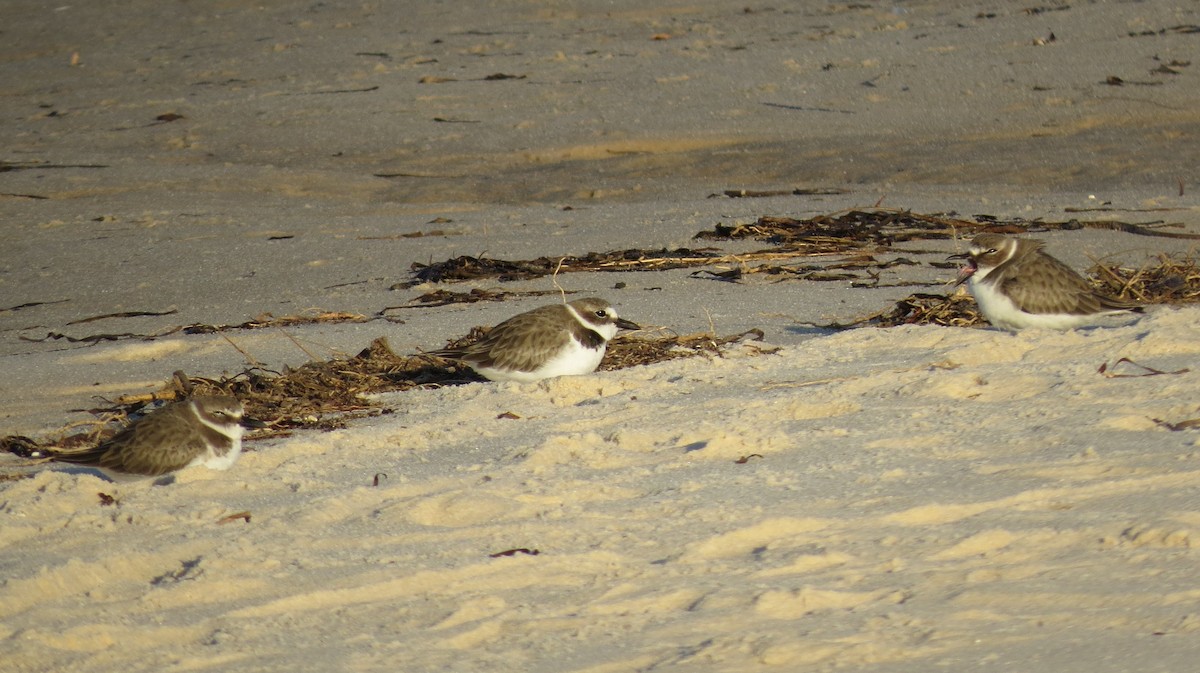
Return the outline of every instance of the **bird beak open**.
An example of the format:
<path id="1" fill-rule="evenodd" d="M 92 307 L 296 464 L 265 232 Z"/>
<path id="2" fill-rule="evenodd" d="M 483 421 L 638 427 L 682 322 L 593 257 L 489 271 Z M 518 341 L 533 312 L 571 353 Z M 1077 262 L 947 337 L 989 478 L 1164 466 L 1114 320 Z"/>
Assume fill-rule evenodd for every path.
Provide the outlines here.
<path id="1" fill-rule="evenodd" d="M 976 271 L 978 267 L 974 259 L 972 259 L 969 253 L 961 253 L 948 256 L 948 259 L 963 259 L 967 260 L 966 264 L 959 269 L 954 286 L 960 285 L 969 279 Z"/>
<path id="2" fill-rule="evenodd" d="M 632 330 L 638 330 L 642 328 L 639 325 L 631 321 L 622 318 L 618 318 L 615 322 L 616 326 L 621 329 Z"/>

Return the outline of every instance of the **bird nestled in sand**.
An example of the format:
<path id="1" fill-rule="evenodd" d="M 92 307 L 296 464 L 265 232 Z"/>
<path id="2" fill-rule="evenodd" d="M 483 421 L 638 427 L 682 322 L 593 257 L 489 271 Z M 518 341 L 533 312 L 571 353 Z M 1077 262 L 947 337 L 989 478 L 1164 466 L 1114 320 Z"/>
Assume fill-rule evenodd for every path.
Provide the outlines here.
<path id="1" fill-rule="evenodd" d="M 1142 307 L 1135 303 L 1099 294 L 1087 280 L 1063 263 L 1043 251 L 1044 243 L 1036 240 L 1015 238 L 993 233 L 977 235 L 971 242 L 968 252 L 950 256 L 968 261 L 958 274 L 956 285 L 966 282 L 982 314 L 995 327 L 1014 331 L 1029 328 L 1045 328 L 1063 330 L 1101 323 L 1105 317 L 1143 311 Z"/>
<path id="2" fill-rule="evenodd" d="M 637 330 L 640 326 L 621 317 L 608 301 L 598 298 L 584 298 L 565 303 L 545 306 L 514 316 L 495 326 L 480 340 L 467 346 L 430 351 L 426 354 L 465 364 L 489 380 L 527 382 L 558 376 L 587 374 L 596 370 L 605 354 L 608 342 L 622 329 Z"/>
<path id="3" fill-rule="evenodd" d="M 109 439 L 90 449 L 39 452 L 54 461 L 96 468 L 114 481 L 128 481 L 140 478 L 163 476 L 196 465 L 216 470 L 227 470 L 236 462 L 242 450 L 242 437 L 246 429 L 266 427 L 261 421 L 245 416 L 243 404 L 232 396 L 199 396 L 171 403 L 144 416 Z"/>

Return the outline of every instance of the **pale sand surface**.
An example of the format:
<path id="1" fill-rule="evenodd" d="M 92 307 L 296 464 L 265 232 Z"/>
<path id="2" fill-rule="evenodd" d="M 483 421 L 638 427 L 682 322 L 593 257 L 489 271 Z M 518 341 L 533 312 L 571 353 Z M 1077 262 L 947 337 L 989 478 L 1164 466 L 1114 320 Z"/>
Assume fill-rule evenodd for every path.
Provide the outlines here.
<path id="1" fill-rule="evenodd" d="M 870 313 L 953 272 L 931 267 L 961 242 L 908 243 L 883 254 L 922 262 L 885 271 L 879 290 L 754 276 L 737 285 L 692 277 L 689 272 L 561 275 L 565 287 L 610 298 L 629 319 L 682 332 L 765 330 L 773 355 L 742 346 L 720 359 L 697 359 L 525 385 L 483 383 L 381 398 L 394 413 L 338 431 L 256 443 L 232 472 L 187 471 L 169 485 L 110 484 L 87 472 L 56 469 L 0 485 L 0 668 L 18 671 L 649 671 L 1190 671 L 1199 653 L 1200 434 L 1165 426 L 1200 416 L 1199 310 L 1159 308 L 1131 325 L 1053 334 L 918 327 L 826 333 L 806 325 Z M 1200 234 L 1200 52 L 1200 8 L 1190 1 L 1045 5 L 1014 2 L 778 3 L 169 3 L 124 3 L 7 2 L 0 9 L 0 162 L 63 167 L 0 171 L 0 433 L 40 434 L 89 416 L 78 411 L 104 397 L 156 389 L 176 368 L 208 377 L 242 370 L 246 359 L 218 334 L 123 340 L 93 346 L 38 340 L 47 334 L 152 333 L 191 323 L 230 324 L 317 309 L 374 315 L 437 287 L 392 290 L 413 264 L 466 254 L 518 259 L 616 249 L 711 245 L 691 236 L 716 224 L 873 206 L 1006 217 L 1166 221 Z M 555 298 L 389 311 L 394 320 L 230 334 L 239 347 L 272 369 L 359 350 L 381 335 L 404 354 Z M 1081 270 L 1099 257 L 1139 265 L 1162 251 L 1192 252 L 1196 242 L 1092 230 L 1043 234 L 1053 253 Z M 752 199 L 706 198 L 725 189 L 782 189 L 833 186 L 846 194 Z M 1097 371 L 1125 357 L 1170 374 L 1112 378 Z M 544 280 L 449 286 L 551 290 Z M 122 311 L 172 311 L 168 316 L 76 321 Z M 515 547 L 541 552 L 489 558 Z"/>

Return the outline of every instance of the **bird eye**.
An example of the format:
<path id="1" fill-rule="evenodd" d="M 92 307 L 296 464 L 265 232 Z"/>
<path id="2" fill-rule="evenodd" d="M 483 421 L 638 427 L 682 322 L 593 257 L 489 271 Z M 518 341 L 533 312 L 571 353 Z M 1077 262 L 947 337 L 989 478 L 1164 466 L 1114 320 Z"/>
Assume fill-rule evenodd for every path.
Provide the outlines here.
<path id="1" fill-rule="evenodd" d="M 997 249 L 995 248 L 990 248 L 987 252 L 987 254 L 993 254 L 997 252 Z"/>
<path id="2" fill-rule="evenodd" d="M 606 311 L 602 309 L 595 311 L 595 315 L 600 318 L 604 318 L 608 315 Z"/>

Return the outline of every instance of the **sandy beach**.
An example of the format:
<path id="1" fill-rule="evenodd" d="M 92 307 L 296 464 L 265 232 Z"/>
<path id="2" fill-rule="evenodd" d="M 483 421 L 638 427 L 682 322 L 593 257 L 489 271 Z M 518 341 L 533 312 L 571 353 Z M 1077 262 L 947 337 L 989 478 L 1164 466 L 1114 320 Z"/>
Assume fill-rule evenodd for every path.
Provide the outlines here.
<path id="1" fill-rule="evenodd" d="M 630 249 L 712 248 L 732 256 L 770 243 L 695 238 L 716 226 L 873 208 L 1009 220 L 1123 222 L 1171 234 L 1200 235 L 1200 8 L 1189 2 L 1046 4 L 983 1 L 753 4 L 716 2 L 261 3 L 100 3 L 57 5 L 18 0 L 0 9 L 0 129 L 0 434 L 52 438 L 117 397 L 158 391 L 177 369 L 210 379 L 352 355 L 383 336 L 397 353 L 414 353 L 556 299 L 554 281 L 579 296 L 602 295 L 650 333 L 764 333 L 721 354 L 531 383 L 476 383 L 375 396 L 384 413 L 335 430 L 253 441 L 232 471 L 184 470 L 168 483 L 110 483 L 91 471 L 0 458 L 0 661 L 5 671 L 663 671 L 1188 671 L 1200 653 L 1200 461 L 1199 308 L 1156 305 L 1130 324 L 1062 332 L 913 325 L 836 331 L 816 326 L 881 312 L 912 292 L 953 292 L 946 256 L 966 249 L 962 239 L 908 241 L 871 250 L 879 268 L 839 282 L 750 273 L 734 283 L 695 270 L 580 272 L 514 281 L 414 282 L 413 267 L 466 255 L 513 261 Z M 1199 241 L 1094 227 L 1038 231 L 1051 253 L 1082 272 L 1098 261 L 1138 267 L 1166 255 L 1195 256 Z M 436 290 L 532 293 L 502 301 L 422 307 L 416 298 Z M 262 329 L 189 330 L 325 312 L 360 318 Z M 839 255 L 794 261 L 834 269 Z M 733 189 L 774 194 L 732 199 Z"/>

